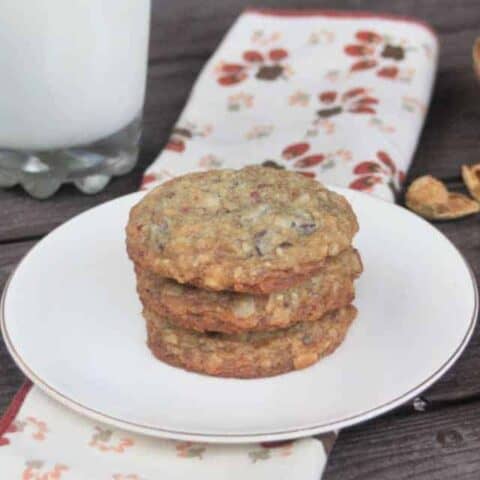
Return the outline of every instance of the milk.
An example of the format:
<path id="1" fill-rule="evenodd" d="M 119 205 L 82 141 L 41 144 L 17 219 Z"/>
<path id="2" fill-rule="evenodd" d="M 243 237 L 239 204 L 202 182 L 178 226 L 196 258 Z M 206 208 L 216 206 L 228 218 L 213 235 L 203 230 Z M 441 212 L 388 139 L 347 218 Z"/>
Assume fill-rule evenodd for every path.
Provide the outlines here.
<path id="1" fill-rule="evenodd" d="M 70 146 L 87 144 L 112 134 L 128 124 L 141 112 L 145 91 L 150 0 L 0 0 L 0 147 L 21 150 L 52 150 Z"/>

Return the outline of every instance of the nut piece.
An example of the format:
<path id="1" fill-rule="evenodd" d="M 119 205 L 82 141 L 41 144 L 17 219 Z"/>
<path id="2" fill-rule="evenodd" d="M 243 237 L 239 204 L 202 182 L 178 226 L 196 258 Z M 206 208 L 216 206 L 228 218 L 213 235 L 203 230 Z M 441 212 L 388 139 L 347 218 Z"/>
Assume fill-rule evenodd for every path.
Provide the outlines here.
<path id="1" fill-rule="evenodd" d="M 236 315 L 241 318 L 247 318 L 255 313 L 255 302 L 251 295 L 245 295 L 239 294 L 233 302 L 233 310 Z"/>
<path id="2" fill-rule="evenodd" d="M 317 353 L 312 352 L 310 353 L 303 353 L 297 356 L 293 359 L 294 368 L 297 369 L 302 369 L 307 367 L 311 365 L 316 362 L 319 358 Z"/>
<path id="3" fill-rule="evenodd" d="M 476 164 L 471 166 L 463 165 L 461 171 L 463 180 L 469 192 L 473 198 L 480 202 L 480 164 Z"/>
<path id="4" fill-rule="evenodd" d="M 456 193 L 450 193 L 442 182 L 428 175 L 416 179 L 409 187 L 406 194 L 406 203 L 407 207 L 425 218 L 433 220 L 444 220 L 460 218 L 480 211 L 480 205 L 476 202 L 465 195 Z"/>

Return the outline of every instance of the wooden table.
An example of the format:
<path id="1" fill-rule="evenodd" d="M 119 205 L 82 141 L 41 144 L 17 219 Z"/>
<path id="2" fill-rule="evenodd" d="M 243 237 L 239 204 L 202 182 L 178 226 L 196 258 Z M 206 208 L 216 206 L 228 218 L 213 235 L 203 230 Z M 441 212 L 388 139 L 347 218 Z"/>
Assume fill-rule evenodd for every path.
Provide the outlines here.
<path id="1" fill-rule="evenodd" d="M 113 181 L 101 194 L 89 197 L 81 195 L 73 187 L 63 187 L 55 197 L 46 201 L 34 201 L 17 188 L 0 192 L 0 289 L 17 262 L 36 242 L 55 227 L 78 213 L 107 200 L 136 190 L 143 170 L 154 158 L 166 141 L 169 132 L 186 100 L 189 90 L 203 65 L 244 5 L 241 0 L 153 0 L 153 13 L 147 97 L 145 111 L 144 141 L 139 163 L 133 173 Z M 414 405 L 405 405 L 394 412 L 360 426 L 343 431 L 331 456 L 325 476 L 326 480 L 375 479 L 476 480 L 480 479 L 480 336 L 477 330 L 469 346 L 456 365 Z M 471 49 L 475 36 L 480 34 L 480 3 L 476 0 L 404 0 L 396 2 L 377 0 L 366 1 L 356 0 L 316 1 L 265 0 L 249 2 L 253 5 L 291 7 L 366 9 L 416 16 L 429 22 L 437 29 L 441 42 L 439 72 L 431 108 L 408 180 L 428 172 L 445 181 L 450 188 L 463 190 L 458 170 L 461 164 L 480 162 L 480 86 L 474 77 L 471 65 Z M 454 243 L 471 263 L 478 281 L 480 274 L 480 215 L 437 225 Z M 0 342 L 0 411 L 4 409 L 24 379 Z"/>

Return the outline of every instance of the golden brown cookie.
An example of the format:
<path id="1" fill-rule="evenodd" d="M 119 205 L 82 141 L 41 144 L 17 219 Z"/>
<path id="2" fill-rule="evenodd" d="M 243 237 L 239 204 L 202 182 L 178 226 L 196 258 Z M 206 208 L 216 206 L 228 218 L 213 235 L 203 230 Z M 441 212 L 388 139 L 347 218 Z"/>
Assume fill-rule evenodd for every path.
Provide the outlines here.
<path id="1" fill-rule="evenodd" d="M 137 269 L 137 287 L 140 298 L 145 308 L 158 315 L 170 318 L 172 323 L 181 327 L 201 331 L 214 331 L 228 333 L 236 333 L 244 331 L 263 331 L 284 328 L 301 321 L 315 321 L 327 312 L 347 305 L 353 301 L 354 295 L 353 280 L 362 272 L 362 264 L 358 252 L 350 248 L 334 257 L 329 257 L 318 274 L 304 282 L 281 292 L 264 295 L 256 295 L 232 292 L 214 292 L 180 284 L 144 270 Z"/>
<path id="2" fill-rule="evenodd" d="M 347 200 L 342 196 L 330 191 L 314 180 L 293 172 L 255 166 L 236 170 L 215 170 L 178 177 L 159 186 L 140 201 L 131 211 L 127 229 L 127 247 L 130 257 L 139 267 L 180 282 L 211 290 L 230 290 L 258 294 L 279 291 L 301 282 L 319 270 L 327 257 L 336 255 L 350 246 L 352 238 L 358 229 L 357 220 Z"/>
<path id="3" fill-rule="evenodd" d="M 310 366 L 321 358 L 331 353 L 341 344 L 356 313 L 355 307 L 349 306 L 327 314 L 317 321 L 299 323 L 286 329 L 269 332 L 257 332 L 228 335 L 220 333 L 199 333 L 174 326 L 166 320 L 144 309 L 144 315 L 147 321 L 148 345 L 153 354 L 162 361 L 188 370 L 215 376 L 243 378 L 254 378 L 271 376 Z"/>

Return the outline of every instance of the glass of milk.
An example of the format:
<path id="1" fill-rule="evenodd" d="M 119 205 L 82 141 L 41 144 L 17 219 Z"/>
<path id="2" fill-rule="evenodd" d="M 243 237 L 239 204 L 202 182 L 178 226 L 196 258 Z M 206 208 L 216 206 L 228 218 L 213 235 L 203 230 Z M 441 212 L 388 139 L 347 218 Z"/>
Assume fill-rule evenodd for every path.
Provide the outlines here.
<path id="1" fill-rule="evenodd" d="M 19 184 L 34 197 L 45 198 L 53 194 L 62 183 L 71 182 L 84 193 L 95 193 L 101 190 L 113 176 L 128 173 L 135 165 L 138 153 L 147 69 L 150 5 L 150 0 L 0 0 L 0 188 Z"/>

